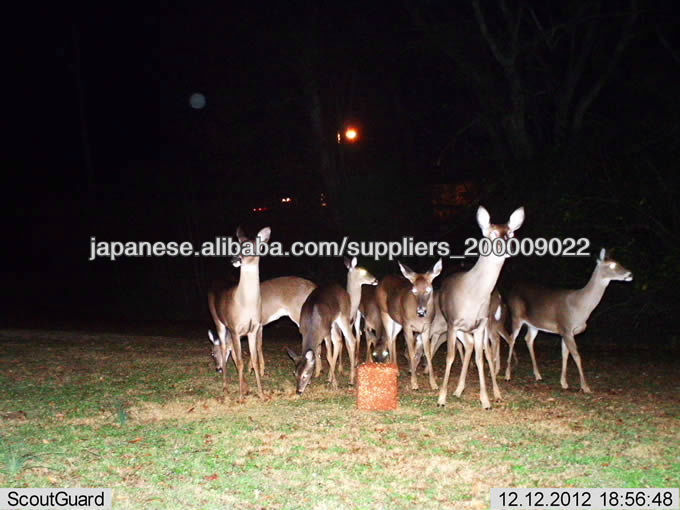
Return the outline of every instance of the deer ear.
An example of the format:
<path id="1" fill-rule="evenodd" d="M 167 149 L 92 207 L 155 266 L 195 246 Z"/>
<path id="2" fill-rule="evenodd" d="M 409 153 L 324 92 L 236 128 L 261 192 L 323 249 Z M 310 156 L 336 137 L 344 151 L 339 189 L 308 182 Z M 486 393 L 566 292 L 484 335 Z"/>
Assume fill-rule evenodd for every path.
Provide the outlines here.
<path id="1" fill-rule="evenodd" d="M 354 257 L 351 259 L 344 257 L 344 261 L 345 265 L 348 270 L 356 267 L 357 265 L 357 259 L 358 258 Z"/>
<path id="2" fill-rule="evenodd" d="M 487 232 L 490 226 L 490 216 L 488 212 L 484 207 L 480 205 L 477 211 L 476 218 L 479 226 L 483 233 Z"/>
<path id="3" fill-rule="evenodd" d="M 598 261 L 602 262 L 603 261 L 605 260 L 606 254 L 606 249 L 603 247 L 600 251 Z"/>
<path id="4" fill-rule="evenodd" d="M 399 266 L 403 276 L 413 283 L 416 277 L 416 273 L 415 273 L 407 266 L 398 261 Z"/>
<path id="5" fill-rule="evenodd" d="M 289 348 L 286 349 L 289 356 L 296 365 L 302 356 L 297 355 L 296 353 Z"/>
<path id="6" fill-rule="evenodd" d="M 265 227 L 259 231 L 257 235 L 257 237 L 260 241 L 264 243 L 268 242 L 270 237 L 271 231 L 270 227 Z"/>
<path id="7" fill-rule="evenodd" d="M 430 281 L 431 281 L 435 278 L 441 273 L 442 269 L 442 259 L 440 258 L 434 265 L 432 269 L 429 273 L 430 273 Z"/>
<path id="8" fill-rule="evenodd" d="M 216 340 L 211 330 L 208 331 L 208 335 L 210 342 L 214 345 L 219 345 L 219 341 L 218 339 Z"/>
<path id="9" fill-rule="evenodd" d="M 525 212 L 523 207 L 520 207 L 512 213 L 508 222 L 508 226 L 511 230 L 515 231 L 521 227 L 525 218 Z"/>
<path id="10" fill-rule="evenodd" d="M 242 243 L 247 240 L 247 237 L 244 231 L 240 225 L 237 228 L 236 232 L 236 236 L 240 243 L 241 242 Z"/>

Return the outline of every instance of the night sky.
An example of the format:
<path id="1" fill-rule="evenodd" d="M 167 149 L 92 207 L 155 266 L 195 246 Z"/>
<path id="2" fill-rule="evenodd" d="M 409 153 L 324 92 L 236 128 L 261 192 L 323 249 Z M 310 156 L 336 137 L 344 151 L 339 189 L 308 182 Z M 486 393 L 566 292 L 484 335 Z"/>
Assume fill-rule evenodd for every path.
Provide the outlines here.
<path id="1" fill-rule="evenodd" d="M 597 189 L 592 196 L 604 196 L 612 161 L 641 163 L 617 172 L 613 181 L 630 181 L 641 195 L 619 193 L 615 210 L 657 194 L 636 184 L 646 163 L 662 173 L 664 200 L 674 202 L 678 177 L 668 180 L 678 147 L 680 44 L 672 2 L 602 2 L 594 35 L 588 33 L 588 2 L 552 2 L 534 12 L 547 31 L 539 32 L 529 10 L 522 11 L 517 62 L 526 104 L 525 120 L 535 148 L 529 158 L 494 142 L 491 125 L 506 127 L 514 107 L 506 77 L 482 36 L 470 2 L 403 2 L 388 4 L 335 3 L 329 6 L 269 7 L 229 3 L 193 5 L 88 5 L 72 11 L 37 8 L 17 22 L 16 53 L 19 74 L 5 77 L 15 92 L 7 97 L 13 126 L 9 150 L 9 215 L 5 271 L 6 295 L 13 295 L 7 321 L 27 321 L 36 305 L 44 318 L 205 319 L 204 295 L 212 279 L 236 276 L 226 261 L 143 260 L 87 263 L 89 239 L 202 240 L 232 233 L 239 223 L 252 230 L 271 223 L 274 240 L 334 238 L 345 233 L 378 240 L 406 234 L 451 239 L 458 227 L 440 224 L 432 215 L 432 185 L 472 180 L 479 186 L 493 217 L 504 217 L 519 204 L 527 205 L 527 229 L 559 229 L 552 216 L 535 212 L 541 204 L 557 204 L 576 189 Z M 594 37 L 575 96 L 583 97 L 604 71 L 608 78 L 587 111 L 581 132 L 558 139 L 551 128 L 555 94 L 568 78 L 563 69 L 590 37 Z M 341 158 L 342 180 L 331 211 L 318 209 L 318 194 L 329 189 L 319 168 L 322 150 L 310 116 L 310 91 L 316 91 L 322 103 L 324 136 L 330 139 L 349 121 L 358 123 L 362 138 L 357 146 L 325 148 Z M 265 277 L 291 273 L 319 280 L 343 277 L 340 261 L 288 261 L 262 269 Z M 482 2 L 486 20 L 502 51 L 511 50 L 500 2 Z M 614 214 L 601 229 L 600 242 L 618 241 L 632 252 L 636 242 L 647 244 L 659 231 L 616 239 L 619 219 Z M 296 207 L 256 216 L 251 208 L 275 203 L 288 194 L 296 198 Z M 674 233 L 677 210 L 654 209 L 648 214 Z M 607 70 L 621 33 L 629 31 L 617 63 Z M 555 170 L 552 161 L 575 160 L 582 158 L 569 172 Z M 193 92 L 205 95 L 206 107 L 194 110 L 188 103 Z M 473 223 L 474 204 L 455 221 Z M 636 5 L 639 15 L 627 26 L 629 5 Z M 583 283 L 591 262 L 584 262 L 577 282 Z M 583 207 L 572 200 L 563 207 L 577 212 Z M 555 188 L 532 183 L 548 182 L 560 174 Z M 637 215 L 626 224 L 653 221 Z M 627 263 L 650 261 L 651 253 Z M 382 264 L 376 270 L 383 275 L 391 266 Z M 507 2 L 514 14 L 518 2 Z"/>

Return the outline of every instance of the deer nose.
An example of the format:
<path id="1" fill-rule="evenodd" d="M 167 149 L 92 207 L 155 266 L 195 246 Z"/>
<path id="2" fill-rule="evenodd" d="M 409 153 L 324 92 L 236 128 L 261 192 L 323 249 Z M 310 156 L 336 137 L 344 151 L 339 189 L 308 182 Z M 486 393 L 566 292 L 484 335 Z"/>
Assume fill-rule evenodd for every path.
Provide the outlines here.
<path id="1" fill-rule="evenodd" d="M 632 272 L 628 272 L 626 276 L 624 277 L 624 281 L 632 281 L 633 279 L 633 274 Z"/>
<path id="2" fill-rule="evenodd" d="M 231 264 L 235 267 L 239 267 L 241 264 L 241 257 L 239 256 L 233 256 L 231 259 Z"/>
<path id="3" fill-rule="evenodd" d="M 223 371 L 223 369 L 221 368 L 217 368 L 216 371 L 221 374 Z"/>
<path id="4" fill-rule="evenodd" d="M 418 317 L 425 317 L 427 313 L 427 310 L 423 308 L 419 308 L 418 307 L 417 312 Z"/>

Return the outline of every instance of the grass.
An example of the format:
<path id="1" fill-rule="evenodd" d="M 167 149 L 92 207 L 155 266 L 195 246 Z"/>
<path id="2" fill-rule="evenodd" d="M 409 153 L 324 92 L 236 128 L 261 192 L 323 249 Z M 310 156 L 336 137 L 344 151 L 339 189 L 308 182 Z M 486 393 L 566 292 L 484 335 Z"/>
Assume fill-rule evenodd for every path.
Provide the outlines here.
<path id="1" fill-rule="evenodd" d="M 230 395 L 220 402 L 220 380 L 208 355 L 208 342 L 202 338 L 172 338 L 103 334 L 6 330 L 0 334 L 0 487 L 113 487 L 115 508 L 285 508 L 340 509 L 407 508 L 488 508 L 490 487 L 677 487 L 680 482 L 680 379 L 676 357 L 582 351 L 592 395 L 559 388 L 559 346 L 547 340 L 537 345 L 544 382 L 534 382 L 528 358 L 520 347 L 520 363 L 511 382 L 500 381 L 504 399 L 487 412 L 480 408 L 474 365 L 468 376 L 468 387 L 460 400 L 451 394 L 446 408 L 436 408 L 436 393 L 429 390 L 410 391 L 403 371 L 400 380 L 400 407 L 396 412 L 359 412 L 345 374 L 338 391 L 331 391 L 322 380 L 314 380 L 302 398 L 294 394 L 292 364 L 283 351 L 284 346 L 298 347 L 296 330 L 278 325 L 265 329 L 267 372 L 263 380 L 266 401 L 250 395 L 243 404 L 236 403 L 236 377 L 232 366 L 229 371 Z M 444 357 L 440 354 L 435 363 L 436 378 L 441 379 Z M 569 380 L 577 384 L 573 364 Z"/>

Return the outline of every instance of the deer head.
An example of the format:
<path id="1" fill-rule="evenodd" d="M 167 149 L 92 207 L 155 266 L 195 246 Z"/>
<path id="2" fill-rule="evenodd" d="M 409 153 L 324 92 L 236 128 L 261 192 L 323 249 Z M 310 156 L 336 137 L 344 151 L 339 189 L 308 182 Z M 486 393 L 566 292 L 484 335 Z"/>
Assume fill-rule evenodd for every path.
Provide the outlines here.
<path id="1" fill-rule="evenodd" d="M 357 267 L 357 258 L 353 257 L 351 260 L 347 258 L 344 259 L 345 265 L 348 270 L 348 274 L 347 277 L 349 286 L 354 287 L 364 285 L 378 285 L 378 280 L 372 274 L 362 267 Z"/>
<path id="2" fill-rule="evenodd" d="M 417 313 L 418 317 L 426 317 L 428 310 L 428 304 L 431 300 L 433 291 L 432 282 L 440 273 L 442 269 L 442 261 L 441 257 L 434 265 L 430 271 L 421 274 L 416 273 L 404 264 L 398 262 L 399 266 L 404 277 L 408 279 L 412 285 L 411 292 L 415 297 L 417 305 Z"/>
<path id="3" fill-rule="evenodd" d="M 602 280 L 609 281 L 613 280 L 624 281 L 633 281 L 633 273 L 624 267 L 618 262 L 607 255 L 606 250 L 602 248 L 597 259 L 597 263 L 599 271 L 599 275 Z"/>
<path id="4" fill-rule="evenodd" d="M 261 229 L 258 233 L 255 239 L 248 238 L 240 225 L 237 229 L 236 234 L 240 244 L 240 253 L 232 257 L 231 262 L 234 267 L 246 266 L 257 266 L 259 262 L 259 255 L 261 251 L 258 247 L 268 242 L 270 237 L 271 229 L 268 227 Z"/>
<path id="5" fill-rule="evenodd" d="M 224 352 L 222 348 L 220 339 L 214 336 L 211 330 L 208 330 L 208 336 L 212 347 L 211 352 L 211 356 L 215 363 L 216 371 L 221 374 L 226 367 L 226 361 L 228 361 L 224 359 Z"/>
<path id="6" fill-rule="evenodd" d="M 523 223 L 525 216 L 524 208 L 520 207 L 513 212 L 506 224 L 490 224 L 490 216 L 488 212 L 483 206 L 479 206 L 477 213 L 477 222 L 484 236 L 492 240 L 499 238 L 506 240 L 514 237 L 514 232 L 520 228 Z"/>
<path id="7" fill-rule="evenodd" d="M 302 395 L 312 378 L 316 363 L 316 357 L 314 352 L 310 348 L 301 355 L 298 355 L 287 347 L 288 354 L 295 364 L 294 374 L 297 382 L 297 386 L 296 390 L 298 395 Z"/>

